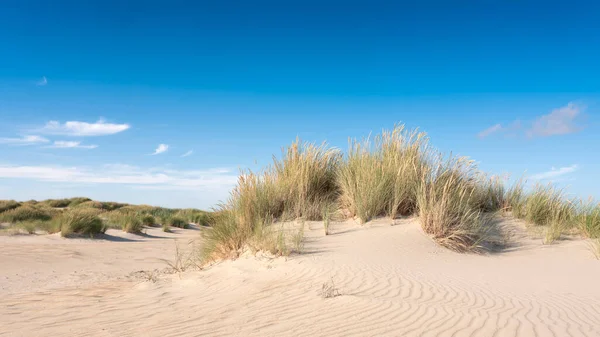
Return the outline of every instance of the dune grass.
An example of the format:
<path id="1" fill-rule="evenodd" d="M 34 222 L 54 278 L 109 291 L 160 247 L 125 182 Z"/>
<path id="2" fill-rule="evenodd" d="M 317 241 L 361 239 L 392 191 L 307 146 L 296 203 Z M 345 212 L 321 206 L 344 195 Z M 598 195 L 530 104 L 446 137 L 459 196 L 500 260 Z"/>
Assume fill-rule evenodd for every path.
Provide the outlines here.
<path id="1" fill-rule="evenodd" d="M 83 210 L 73 210 L 64 213 L 55 220 L 60 223 L 61 233 L 62 237 L 70 237 L 76 235 L 88 236 L 93 237 L 98 234 L 104 233 L 106 230 L 106 226 L 97 214 Z"/>
<path id="2" fill-rule="evenodd" d="M 316 145 L 312 143 L 306 143 L 296 139 L 291 146 L 283 150 L 281 159 L 273 158 L 273 165 L 258 173 L 248 171 L 241 174 L 238 181 L 227 202 L 219 207 L 211 230 L 204 232 L 205 242 L 203 254 L 205 260 L 210 260 L 237 256 L 244 247 L 250 245 L 255 249 L 269 251 L 273 254 L 288 254 L 287 237 L 272 228 L 273 222 L 297 218 L 309 220 L 321 220 L 323 213 L 323 209 L 337 198 L 339 192 L 336 181 L 336 172 L 341 156 L 338 150 L 326 148 L 326 144 Z"/>
<path id="3" fill-rule="evenodd" d="M 48 208 L 25 205 L 23 205 L 1 213 L 0 216 L 0 222 L 16 223 L 19 222 L 28 221 L 39 220 L 43 221 L 50 220 L 56 212 Z"/>
<path id="4" fill-rule="evenodd" d="M 281 238 L 274 225 L 293 219 L 310 220 L 324 220 L 325 234 L 329 234 L 330 209 L 337 208 L 341 214 L 357 218 L 363 223 L 380 216 L 391 217 L 418 215 L 423 230 L 442 246 L 460 252 L 481 251 L 491 229 L 491 221 L 500 211 L 523 219 L 532 227 L 539 227 L 545 230 L 544 243 L 550 243 L 558 239 L 565 232 L 576 228 L 590 238 L 598 236 L 599 211 L 593 207 L 583 212 L 575 200 L 567 199 L 563 191 L 549 186 L 538 186 L 527 193 L 523 178 L 507 188 L 502 178 L 485 174 L 469 158 L 450 155 L 445 157 L 430 146 L 426 134 L 417 130 L 408 130 L 401 124 L 393 129 L 363 140 L 350 140 L 348 150 L 344 156 L 336 149 L 328 149 L 326 144 L 316 145 L 297 140 L 283 150 L 281 158 L 273 158 L 273 164 L 258 172 L 243 171 L 228 200 L 212 215 L 213 225 L 211 230 L 205 232 L 205 260 L 234 257 L 249 246 L 262 248 L 284 254 L 297 244 L 294 238 Z"/>
<path id="5" fill-rule="evenodd" d="M 21 203 L 14 200 L 0 200 L 0 213 L 14 209 L 22 205 L 21 204 Z"/>
<path id="6" fill-rule="evenodd" d="M 149 214 L 147 214 L 142 216 L 141 221 L 143 226 L 153 226 L 157 224 L 155 217 Z"/>
<path id="7" fill-rule="evenodd" d="M 415 214 L 417 207 L 417 195 L 421 186 L 424 171 L 428 168 L 427 156 L 428 140 L 426 134 L 416 130 L 408 131 L 401 125 L 390 131 L 383 131 L 381 135 L 375 136 L 373 142 L 368 138 L 361 141 L 351 140 L 345 161 L 341 164 L 337 176 L 337 182 L 341 191 L 341 196 L 340 200 L 343 206 L 364 223 L 378 216 L 389 216 L 393 218 L 399 215 L 406 215 Z"/>
<path id="8" fill-rule="evenodd" d="M 600 239 L 600 204 L 596 204 L 591 200 L 586 203 L 582 202 L 580 204 L 580 211 L 577 217 L 578 226 L 582 233 L 587 237 L 593 239 Z"/>
<path id="9" fill-rule="evenodd" d="M 189 227 L 189 222 L 187 221 L 182 217 L 174 215 L 169 218 L 168 217 L 167 223 L 169 226 L 174 227 L 186 229 Z"/>
<path id="10" fill-rule="evenodd" d="M 93 235 L 104 232 L 108 228 L 118 229 L 131 233 L 140 233 L 145 226 L 153 226 L 159 223 L 155 220 L 160 217 L 164 231 L 170 231 L 170 225 L 187 228 L 189 222 L 197 223 L 203 226 L 211 226 L 214 221 L 212 213 L 194 209 L 174 209 L 145 205 L 133 205 L 115 202 L 102 202 L 83 197 L 76 197 L 65 199 L 51 199 L 40 201 L 33 200 L 22 202 L 11 200 L 0 200 L 0 223 L 8 223 L 10 232 L 15 234 L 25 232 L 30 234 L 39 233 L 46 233 L 50 234 L 61 232 L 63 236 L 70 237 L 74 235 Z M 175 213 L 182 215 L 174 218 Z M 102 225 L 95 220 L 100 219 Z"/>
<path id="11" fill-rule="evenodd" d="M 461 252 L 478 250 L 488 228 L 490 216 L 483 213 L 487 204 L 494 202 L 486 190 L 486 182 L 481 183 L 482 178 L 473 162 L 463 157 L 451 157 L 445 160 L 439 159 L 436 167 L 424 173 L 422 178 L 421 189 L 418 195 L 419 220 L 424 231 L 429 234 L 441 245 L 450 249 Z"/>

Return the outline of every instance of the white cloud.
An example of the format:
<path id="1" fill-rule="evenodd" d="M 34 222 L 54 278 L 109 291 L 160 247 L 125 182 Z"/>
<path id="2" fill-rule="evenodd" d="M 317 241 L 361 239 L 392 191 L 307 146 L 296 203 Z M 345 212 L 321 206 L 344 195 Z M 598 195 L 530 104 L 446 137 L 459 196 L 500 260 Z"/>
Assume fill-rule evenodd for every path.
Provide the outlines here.
<path id="1" fill-rule="evenodd" d="M 37 83 L 36 81 L 36 86 L 43 86 L 47 85 L 48 82 L 46 77 L 44 76 L 43 75 L 42 79 L 40 79 Z"/>
<path id="2" fill-rule="evenodd" d="M 95 123 L 91 123 L 76 121 L 68 121 L 63 124 L 57 121 L 49 121 L 44 127 L 39 130 L 42 133 L 57 135 L 76 136 L 99 136 L 115 134 L 126 130 L 130 128 L 130 124 L 117 124 L 107 123 L 102 120 L 100 120 Z"/>
<path id="3" fill-rule="evenodd" d="M 56 141 L 49 147 L 54 148 L 74 148 L 89 149 L 93 149 L 99 147 L 96 145 L 81 145 L 81 142 L 77 141 Z"/>
<path id="4" fill-rule="evenodd" d="M 215 169 L 203 171 L 167 170 L 158 168 L 144 169 L 133 166 L 116 164 L 103 166 L 99 168 L 52 166 L 0 165 L 0 178 L 23 179 L 51 182 L 59 182 L 73 184 L 81 183 L 102 184 L 119 184 L 136 186 L 140 188 L 153 189 L 192 190 L 202 188 L 214 188 L 233 187 L 237 181 L 237 175 L 231 174 L 231 170 Z"/>
<path id="5" fill-rule="evenodd" d="M 193 150 L 190 150 L 188 151 L 184 154 L 180 157 L 187 157 L 193 154 Z"/>
<path id="6" fill-rule="evenodd" d="M 21 145 L 33 145 L 43 143 L 47 143 L 50 141 L 44 137 L 32 135 L 30 136 L 24 136 L 20 138 L 0 138 L 0 144 Z"/>
<path id="7" fill-rule="evenodd" d="M 580 131 L 583 128 L 577 124 L 577 120 L 581 113 L 586 108 L 571 102 L 565 106 L 554 110 L 549 114 L 541 116 L 534 121 L 530 130 L 528 130 L 528 136 L 532 137 L 537 136 L 543 136 L 563 135 L 573 133 Z"/>
<path id="8" fill-rule="evenodd" d="M 155 155 L 163 153 L 167 151 L 169 147 L 168 145 L 164 144 L 159 144 L 159 145 L 155 151 L 152 155 Z"/>
<path id="9" fill-rule="evenodd" d="M 540 116 L 527 125 L 523 126 L 520 120 L 516 120 L 509 126 L 504 126 L 501 124 L 497 124 L 478 133 L 478 137 L 482 139 L 495 133 L 502 133 L 514 136 L 525 133 L 529 137 L 544 137 L 558 135 L 563 135 L 578 132 L 584 128 L 577 123 L 586 107 L 570 102 L 566 106 L 552 110 L 549 114 Z M 521 129 L 526 127 L 526 131 Z"/>
<path id="10" fill-rule="evenodd" d="M 480 138 L 484 138 L 494 133 L 501 131 L 503 128 L 501 124 L 497 124 L 495 125 L 490 127 L 478 133 L 478 137 Z"/>
<path id="11" fill-rule="evenodd" d="M 536 180 L 543 180 L 556 178 L 567 174 L 572 173 L 579 169 L 578 165 L 576 164 L 566 167 L 562 167 L 557 169 L 553 167 L 550 171 L 535 174 L 530 176 L 531 179 Z"/>

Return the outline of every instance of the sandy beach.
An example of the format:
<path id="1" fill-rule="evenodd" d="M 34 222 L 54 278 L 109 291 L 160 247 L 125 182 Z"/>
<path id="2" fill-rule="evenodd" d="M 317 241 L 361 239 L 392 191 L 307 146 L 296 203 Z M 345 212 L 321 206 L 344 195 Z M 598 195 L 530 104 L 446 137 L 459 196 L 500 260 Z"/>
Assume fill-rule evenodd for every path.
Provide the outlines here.
<path id="1" fill-rule="evenodd" d="M 305 222 L 306 242 L 303 253 L 279 258 L 247 254 L 234 261 L 226 261 L 202 270 L 191 268 L 183 272 L 169 272 L 168 261 L 175 261 L 175 245 L 186 257 L 199 237 L 198 228 L 164 233 L 157 229 L 148 229 L 143 236 L 108 230 L 105 240 L 65 239 L 55 235 L 0 236 L 2 269 L 0 281 L 0 336 L 355 336 L 600 336 L 600 267 L 584 240 L 566 239 L 547 245 L 527 234 L 521 224 L 513 220 L 504 220 L 511 234 L 506 236 L 509 247 L 500 252 L 482 255 L 454 253 L 437 245 L 423 232 L 415 219 L 396 220 L 380 219 L 363 225 L 350 221 L 333 223 L 330 235 L 325 236 L 321 222 Z"/>

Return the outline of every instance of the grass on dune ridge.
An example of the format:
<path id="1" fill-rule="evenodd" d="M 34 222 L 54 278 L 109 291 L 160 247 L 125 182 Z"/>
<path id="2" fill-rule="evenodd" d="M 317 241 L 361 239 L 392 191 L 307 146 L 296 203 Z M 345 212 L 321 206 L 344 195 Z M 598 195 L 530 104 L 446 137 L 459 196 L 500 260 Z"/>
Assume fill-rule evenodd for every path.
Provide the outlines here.
<path id="1" fill-rule="evenodd" d="M 567 199 L 563 192 L 550 186 L 539 186 L 526 193 L 524 179 L 507 188 L 500 177 L 491 176 L 479 170 L 473 161 L 459 156 L 444 156 L 431 147 L 426 134 L 417 130 L 408 130 L 401 124 L 393 129 L 363 140 L 350 140 L 347 154 L 326 146 L 303 142 L 298 139 L 283 151 L 280 159 L 274 157 L 272 164 L 259 172 L 243 171 L 227 202 L 218 207 L 211 230 L 205 232 L 205 245 L 203 253 L 205 261 L 235 257 L 246 247 L 267 250 L 277 254 L 283 254 L 290 251 L 274 224 L 293 219 L 320 220 L 333 209 L 358 219 L 363 223 L 377 217 L 418 216 L 423 230 L 442 246 L 461 252 L 480 250 L 490 228 L 491 220 L 499 211 L 523 219 L 532 226 L 539 226 L 546 229 L 546 244 L 556 240 L 565 231 L 577 230 L 590 238 L 600 238 L 600 205 L 581 206 L 574 200 Z"/>
<path id="2" fill-rule="evenodd" d="M 12 224 L 9 228 L 19 229 L 31 234 L 38 232 L 45 232 L 50 234 L 59 232 L 66 237 L 77 235 L 91 236 L 102 233 L 108 228 L 120 229 L 130 233 L 141 233 L 144 227 L 162 224 L 165 227 L 173 227 L 187 228 L 191 222 L 203 226 L 210 226 L 214 220 L 211 213 L 195 209 L 173 209 L 143 205 L 132 205 L 123 203 L 94 201 L 88 198 L 78 197 L 67 199 L 51 199 L 38 202 L 34 200 L 23 202 L 19 202 L 12 200 L 0 200 L 0 223 Z M 102 223 L 101 227 L 98 221 Z"/>

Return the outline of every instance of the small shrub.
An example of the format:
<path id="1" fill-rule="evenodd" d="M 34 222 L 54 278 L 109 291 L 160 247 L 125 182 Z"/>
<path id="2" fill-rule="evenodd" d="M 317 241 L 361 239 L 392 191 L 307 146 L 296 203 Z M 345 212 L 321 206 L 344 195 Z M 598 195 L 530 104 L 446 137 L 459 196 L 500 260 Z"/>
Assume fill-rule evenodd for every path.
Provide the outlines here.
<path id="1" fill-rule="evenodd" d="M 95 235 L 103 233 L 106 231 L 106 227 L 101 219 L 93 213 L 74 210 L 66 212 L 56 219 L 60 222 L 61 234 L 64 237 L 68 237 L 74 234 L 83 235 L 92 237 Z"/>
<path id="2" fill-rule="evenodd" d="M 163 232 L 167 232 L 167 233 L 171 232 L 170 225 L 169 227 L 168 223 L 164 222 L 162 225 L 162 230 Z"/>

